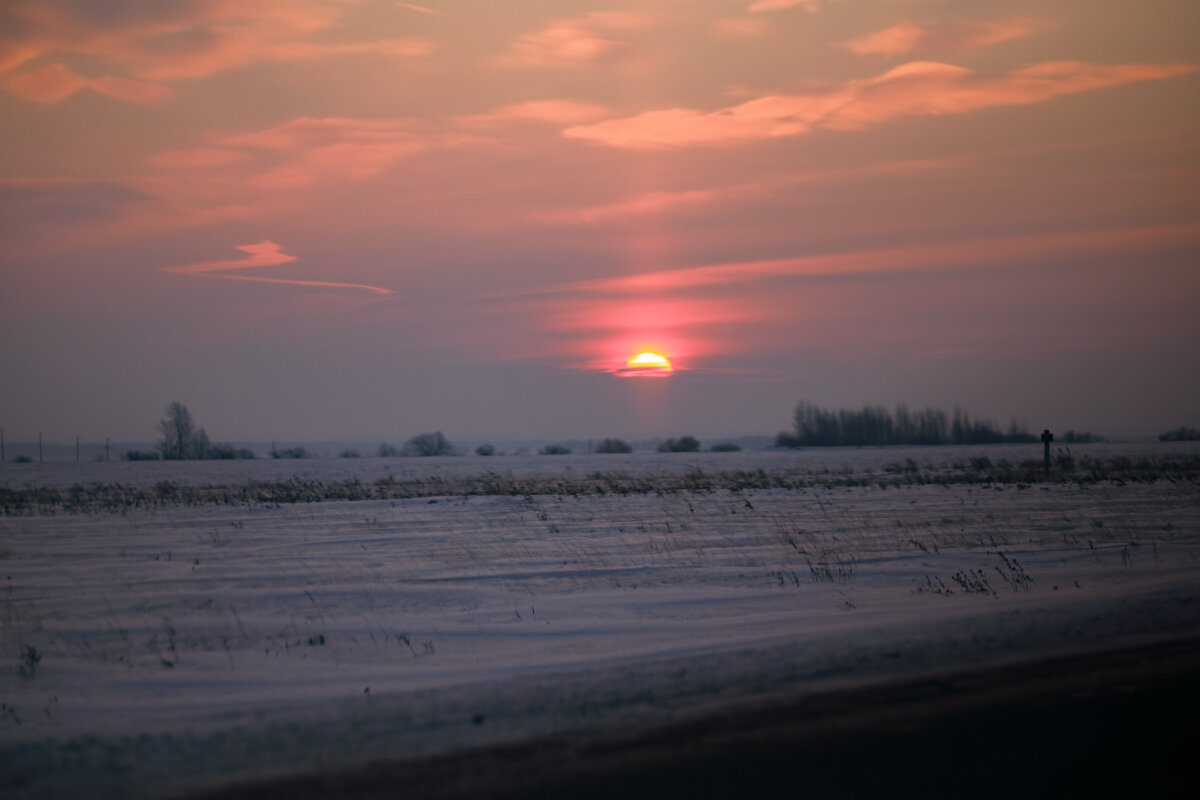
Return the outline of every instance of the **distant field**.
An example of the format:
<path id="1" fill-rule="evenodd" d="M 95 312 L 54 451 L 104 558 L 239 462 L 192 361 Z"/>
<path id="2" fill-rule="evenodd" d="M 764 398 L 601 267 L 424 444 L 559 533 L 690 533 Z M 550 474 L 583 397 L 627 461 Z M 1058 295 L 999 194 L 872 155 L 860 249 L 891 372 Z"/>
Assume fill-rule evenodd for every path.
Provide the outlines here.
<path id="1" fill-rule="evenodd" d="M 1041 448 L 1022 445 L 771 452 L 219 462 L 5 465 L 0 474 L 9 512 L 0 523 L 0 789 L 11 797 L 158 795 L 310 770 L 345 770 L 374 760 L 425 757 L 563 733 L 615 731 L 696 714 L 961 671 L 1200 635 L 1200 446 L 1184 445 L 1076 445 L 1047 480 L 1029 472 Z M 359 499 L 336 499 L 353 484 L 364 489 Z M 294 497 L 252 495 L 290 488 Z"/>

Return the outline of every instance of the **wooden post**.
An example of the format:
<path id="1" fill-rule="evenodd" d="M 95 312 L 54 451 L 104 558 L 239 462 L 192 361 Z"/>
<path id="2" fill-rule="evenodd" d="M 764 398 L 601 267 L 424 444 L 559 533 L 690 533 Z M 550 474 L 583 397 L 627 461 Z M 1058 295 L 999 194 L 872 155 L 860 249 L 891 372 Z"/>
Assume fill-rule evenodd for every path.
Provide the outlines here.
<path id="1" fill-rule="evenodd" d="M 1048 429 L 1044 429 L 1041 439 L 1044 445 L 1044 470 L 1046 475 L 1049 475 L 1050 471 L 1050 444 L 1053 440 L 1053 435 Z"/>

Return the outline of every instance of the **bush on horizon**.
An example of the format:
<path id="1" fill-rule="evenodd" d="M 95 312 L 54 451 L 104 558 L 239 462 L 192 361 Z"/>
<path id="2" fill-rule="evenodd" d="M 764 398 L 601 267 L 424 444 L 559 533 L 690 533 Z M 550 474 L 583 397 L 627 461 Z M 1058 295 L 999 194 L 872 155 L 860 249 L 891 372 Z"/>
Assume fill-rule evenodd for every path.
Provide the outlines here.
<path id="1" fill-rule="evenodd" d="M 231 444 L 223 443 L 218 443 L 209 447 L 205 457 L 211 459 L 226 460 L 253 459 L 257 458 L 256 452 L 247 448 L 235 448 Z"/>
<path id="2" fill-rule="evenodd" d="M 618 454 L 631 453 L 633 449 L 631 445 L 619 438 L 606 438 L 596 446 L 595 453 L 612 454 Z"/>
<path id="3" fill-rule="evenodd" d="M 547 444 L 539 449 L 538 453 L 542 455 L 565 455 L 571 453 L 571 448 L 561 444 Z"/>
<path id="4" fill-rule="evenodd" d="M 410 438 L 400 450 L 400 455 L 406 457 L 425 457 L 453 455 L 455 451 L 453 447 L 440 430 L 435 432 L 419 434 Z"/>
<path id="5" fill-rule="evenodd" d="M 491 456 L 495 454 L 495 447 L 490 444 L 481 444 L 475 448 L 476 455 L 483 456 Z"/>
<path id="6" fill-rule="evenodd" d="M 719 443 L 714 445 L 710 448 L 712 452 L 737 452 L 741 450 L 741 447 L 735 443 L 731 442 L 727 442 L 723 443 Z"/>
<path id="7" fill-rule="evenodd" d="M 1200 440 L 1200 430 L 1186 427 L 1182 427 L 1171 430 L 1159 435 L 1159 441 L 1165 442 L 1182 441 L 1196 441 Z"/>
<path id="8" fill-rule="evenodd" d="M 695 437 L 687 435 L 677 439 L 669 438 L 658 446 L 658 452 L 698 452 L 701 448 L 700 443 Z"/>

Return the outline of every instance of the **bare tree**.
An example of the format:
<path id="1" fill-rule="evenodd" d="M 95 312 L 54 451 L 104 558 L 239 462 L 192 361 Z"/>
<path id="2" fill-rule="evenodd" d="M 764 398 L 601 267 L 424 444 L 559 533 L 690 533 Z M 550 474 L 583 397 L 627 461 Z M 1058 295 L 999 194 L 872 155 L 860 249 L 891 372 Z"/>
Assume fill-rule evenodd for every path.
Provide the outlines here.
<path id="1" fill-rule="evenodd" d="M 164 459 L 175 460 L 194 457 L 197 435 L 194 421 L 188 407 L 177 401 L 173 401 L 166 407 L 166 417 L 159 422 L 159 429 L 161 436 L 159 447 Z"/>

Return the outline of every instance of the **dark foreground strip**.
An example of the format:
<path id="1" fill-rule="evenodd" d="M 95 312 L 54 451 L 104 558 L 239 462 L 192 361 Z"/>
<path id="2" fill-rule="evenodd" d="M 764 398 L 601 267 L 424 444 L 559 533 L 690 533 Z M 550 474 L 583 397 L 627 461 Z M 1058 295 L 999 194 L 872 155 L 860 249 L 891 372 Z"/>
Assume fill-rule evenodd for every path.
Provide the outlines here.
<path id="1" fill-rule="evenodd" d="M 1200 638 L 1155 645 L 777 702 L 769 707 L 703 715 L 665 725 L 589 735 L 565 735 L 521 744 L 455 753 L 428 759 L 379 762 L 342 772 L 286 777 L 195 796 L 199 798 L 438 798 L 955 797 L 1081 797 L 1086 796 L 1195 797 L 1196 724 L 1200 714 Z"/>

